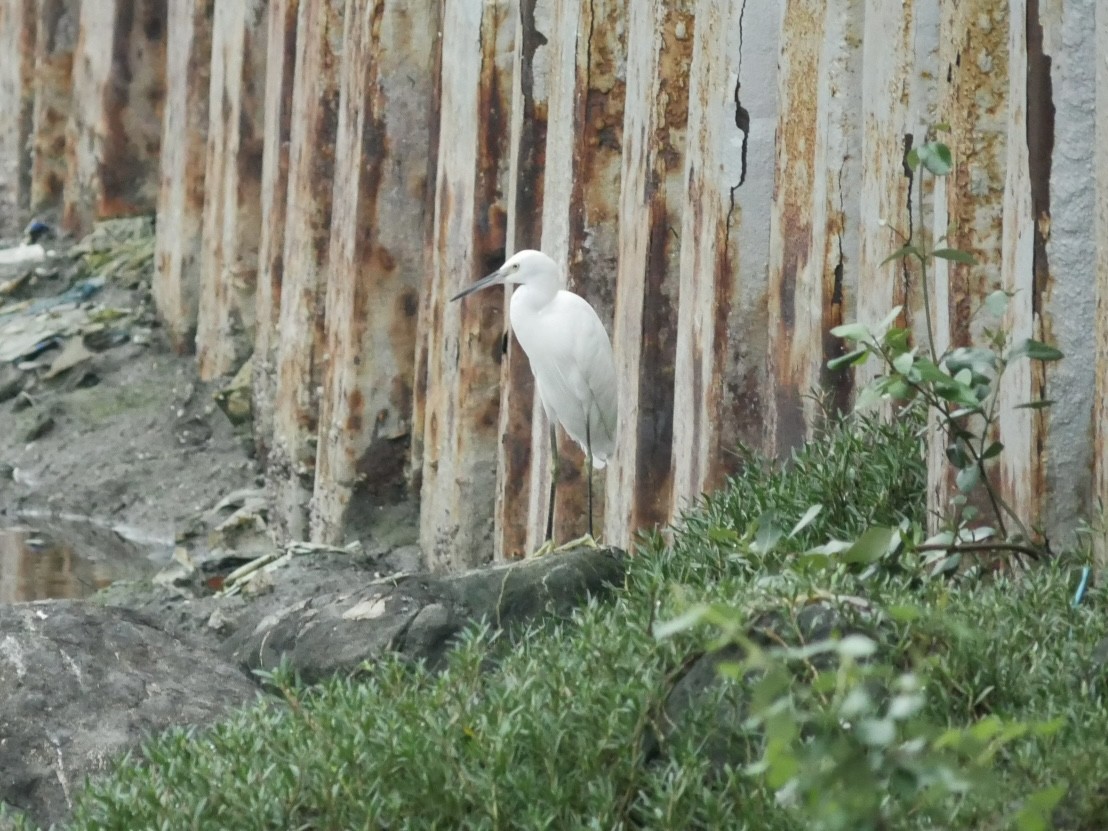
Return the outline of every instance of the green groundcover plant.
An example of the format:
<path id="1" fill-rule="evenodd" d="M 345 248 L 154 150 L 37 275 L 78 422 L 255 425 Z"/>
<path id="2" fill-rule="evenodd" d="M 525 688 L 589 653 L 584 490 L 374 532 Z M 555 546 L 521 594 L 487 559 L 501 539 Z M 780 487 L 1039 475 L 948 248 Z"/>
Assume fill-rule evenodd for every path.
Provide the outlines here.
<path id="1" fill-rule="evenodd" d="M 930 577 L 909 562 L 885 558 L 865 563 L 805 554 L 830 539 L 857 540 L 874 526 L 900 528 L 923 522 L 921 419 L 910 415 L 891 425 L 856 416 L 832 425 L 781 467 L 749 458 L 744 472 L 679 522 L 670 545 L 659 537 L 642 540 L 621 590 L 562 619 L 508 638 L 474 626 L 438 673 L 398 660 L 385 660 L 352 677 L 308 687 L 281 671 L 268 678 L 273 695 L 218 725 L 158 735 L 77 796 L 73 829 L 562 829 L 566 828 L 739 829 L 883 828 L 1088 829 L 1108 827 L 1108 791 L 1099 780 L 1108 763 L 1104 674 L 1094 648 L 1106 632 L 1103 595 L 1095 587 L 1078 608 L 1071 605 L 1077 554 L 1037 566 L 1021 578 Z M 711 689 L 657 749 L 664 705 L 689 658 L 724 644 L 740 644 Z M 779 644 L 754 644 L 746 626 L 768 611 L 790 620 L 815 601 L 840 609 L 863 627 L 807 643 L 786 633 Z M 708 751 L 722 738 L 730 756 Z"/>

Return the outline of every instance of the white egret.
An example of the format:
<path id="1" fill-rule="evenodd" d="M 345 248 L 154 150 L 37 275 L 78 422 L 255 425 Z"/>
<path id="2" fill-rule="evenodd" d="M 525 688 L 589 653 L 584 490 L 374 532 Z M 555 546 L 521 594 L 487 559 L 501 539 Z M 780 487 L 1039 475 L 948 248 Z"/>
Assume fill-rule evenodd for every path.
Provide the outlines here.
<path id="1" fill-rule="evenodd" d="M 559 424 L 586 453 L 588 480 L 588 532 L 590 542 L 593 536 L 592 475 L 594 466 L 602 469 L 614 452 L 617 421 L 617 383 L 611 341 L 595 310 L 581 297 L 563 288 L 565 282 L 558 264 L 547 255 L 535 250 L 521 250 L 508 259 L 502 267 L 455 295 L 453 301 L 493 285 L 512 284 L 517 286 L 511 297 L 509 315 L 511 327 L 530 363 L 542 405 L 549 421 L 553 462 L 547 529 L 547 546 L 551 546 L 556 481 L 558 477 L 558 458 L 555 425 Z"/>

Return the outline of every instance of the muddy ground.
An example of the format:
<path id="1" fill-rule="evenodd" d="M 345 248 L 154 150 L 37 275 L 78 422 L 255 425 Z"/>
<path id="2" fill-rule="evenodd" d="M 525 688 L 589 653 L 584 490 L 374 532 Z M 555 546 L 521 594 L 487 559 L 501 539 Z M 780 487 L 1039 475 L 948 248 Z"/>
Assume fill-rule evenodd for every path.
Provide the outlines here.
<path id="1" fill-rule="evenodd" d="M 114 529 L 139 545 L 156 570 L 169 562 L 176 542 L 198 557 L 206 553 L 206 530 L 197 521 L 225 496 L 264 486 L 248 427 L 232 425 L 213 397 L 222 384 L 200 382 L 193 357 L 173 353 L 156 317 L 151 296 L 153 225 L 119 227 L 90 241 L 44 240 L 47 257 L 36 264 L 0 265 L 0 529 L 21 528 L 22 540 L 43 536 L 80 552 L 81 545 L 95 549 L 94 557 L 111 557 L 124 549 L 88 530 L 89 523 Z M 383 507 L 379 530 L 391 546 L 412 544 L 415 536 L 415 508 L 404 505 Z M 130 576 L 145 576 L 149 564 L 137 565 Z M 20 240 L 0 240 L 0 255 Z M 57 320 L 68 315 L 71 323 L 59 334 Z M 6 579 L 0 562 L 0 585 Z M 0 561 L 5 543 L 0 536 Z M 76 296 L 77 302 L 58 302 Z"/>

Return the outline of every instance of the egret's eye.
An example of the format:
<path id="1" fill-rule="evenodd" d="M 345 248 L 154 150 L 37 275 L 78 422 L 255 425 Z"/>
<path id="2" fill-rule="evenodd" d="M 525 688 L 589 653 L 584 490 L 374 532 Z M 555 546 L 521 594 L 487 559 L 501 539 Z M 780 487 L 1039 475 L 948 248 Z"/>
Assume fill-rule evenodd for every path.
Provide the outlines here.
<path id="1" fill-rule="evenodd" d="M 520 267 L 519 263 L 515 263 L 514 265 L 513 263 L 513 269 L 514 271 L 518 271 Z"/>

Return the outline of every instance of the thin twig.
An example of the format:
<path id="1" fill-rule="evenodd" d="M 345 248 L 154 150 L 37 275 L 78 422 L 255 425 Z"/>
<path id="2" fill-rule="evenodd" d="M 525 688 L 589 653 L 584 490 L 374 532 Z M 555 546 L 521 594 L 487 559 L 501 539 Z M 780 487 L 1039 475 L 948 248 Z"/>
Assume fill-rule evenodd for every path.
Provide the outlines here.
<path id="1" fill-rule="evenodd" d="M 945 551 L 953 553 L 981 553 L 989 551 L 1008 551 L 1025 554 L 1033 559 L 1040 560 L 1043 554 L 1041 550 L 1031 546 L 1016 543 L 998 542 L 980 542 L 978 543 L 927 543 L 914 546 L 913 550 L 918 552 L 935 551 Z"/>

